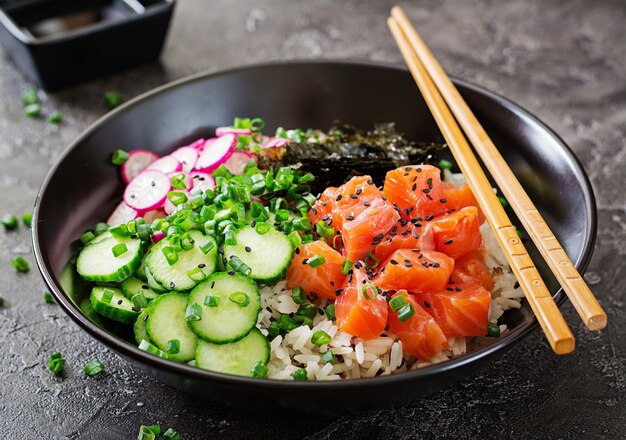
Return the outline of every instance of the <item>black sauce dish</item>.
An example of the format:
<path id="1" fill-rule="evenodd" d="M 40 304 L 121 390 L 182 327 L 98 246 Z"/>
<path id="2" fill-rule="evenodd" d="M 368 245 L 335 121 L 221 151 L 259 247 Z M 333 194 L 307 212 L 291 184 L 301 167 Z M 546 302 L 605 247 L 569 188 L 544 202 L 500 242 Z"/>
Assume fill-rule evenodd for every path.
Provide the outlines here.
<path id="1" fill-rule="evenodd" d="M 64 152 L 45 179 L 36 201 L 32 234 L 37 265 L 57 302 L 74 321 L 93 337 L 125 358 L 137 368 L 180 390 L 227 405 L 257 410 L 265 408 L 333 414 L 389 407 L 423 397 L 470 374 L 504 352 L 536 328 L 537 323 L 526 303 L 520 310 L 507 311 L 503 319 L 510 329 L 491 343 L 453 360 L 418 370 L 383 377 L 335 382 L 292 382 L 247 378 L 215 373 L 168 361 L 141 351 L 114 324 L 98 325 L 79 307 L 86 295 L 63 268 L 70 256 L 70 245 L 81 233 L 106 217 L 121 198 L 123 187 L 116 168 L 107 161 L 116 148 L 145 148 L 164 154 L 201 136 L 211 136 L 215 127 L 230 124 L 235 116 L 262 117 L 268 124 L 268 133 L 279 126 L 328 128 L 336 119 L 364 128 L 371 128 L 375 123 L 395 121 L 399 130 L 415 141 L 441 141 L 441 135 L 409 73 L 405 69 L 366 63 L 342 62 L 287 62 L 238 68 L 218 73 L 197 75 L 159 88 L 129 102 L 93 124 Z M 504 98 L 460 80 L 454 80 L 456 85 L 492 138 L 578 268 L 583 272 L 590 260 L 596 236 L 596 210 L 592 188 L 579 162 L 560 138 L 532 115 Z M 525 241 L 557 303 L 563 303 L 564 295 L 531 242 Z"/>

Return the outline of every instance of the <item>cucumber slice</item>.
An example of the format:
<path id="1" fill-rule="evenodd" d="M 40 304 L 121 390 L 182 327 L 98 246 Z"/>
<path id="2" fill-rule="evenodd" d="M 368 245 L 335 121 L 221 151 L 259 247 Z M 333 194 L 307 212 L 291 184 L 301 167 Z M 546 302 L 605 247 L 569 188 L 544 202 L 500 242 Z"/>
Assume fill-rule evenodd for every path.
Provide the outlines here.
<path id="1" fill-rule="evenodd" d="M 146 282 L 147 282 L 147 278 L 145 270 L 145 261 L 152 247 L 152 245 L 147 248 L 147 249 L 144 255 L 141 263 L 135 274 L 138 278 Z"/>
<path id="2" fill-rule="evenodd" d="M 175 361 L 182 362 L 187 362 L 193 360 L 195 355 L 195 349 L 198 338 L 189 328 L 185 320 L 185 315 L 187 304 L 187 295 L 174 292 L 157 297 L 150 305 L 151 311 L 146 322 L 146 328 L 150 341 L 161 350 L 167 351 L 169 340 L 178 339 L 180 343 L 180 351 L 176 354 L 169 354 L 168 358 Z"/>
<path id="3" fill-rule="evenodd" d="M 225 344 L 215 344 L 199 339 L 197 344 L 196 353 L 196 367 L 217 372 L 245 376 L 253 376 L 253 369 L 259 361 L 265 364 L 269 361 L 270 351 L 270 346 L 265 336 L 255 327 L 248 335 L 236 342 Z"/>
<path id="4" fill-rule="evenodd" d="M 170 291 L 156 281 L 147 267 L 145 267 L 145 269 L 146 281 L 149 287 L 155 292 L 159 294 L 166 293 Z"/>
<path id="5" fill-rule="evenodd" d="M 276 281 L 282 278 L 288 267 L 292 258 L 293 248 L 287 236 L 273 228 L 263 235 L 258 234 L 254 228 L 247 226 L 238 231 L 236 235 L 237 244 L 233 246 L 224 246 L 224 254 L 228 260 L 232 256 L 236 256 L 252 270 L 249 276 L 256 280 L 268 284 Z M 246 249 L 250 249 L 249 253 Z"/>
<path id="6" fill-rule="evenodd" d="M 140 240 L 130 238 L 117 239 L 112 237 L 99 241 L 90 243 L 80 252 L 76 263 L 77 271 L 82 278 L 88 281 L 107 282 L 120 282 L 128 277 L 139 268 L 143 254 Z M 121 243 L 126 245 L 127 251 L 117 257 L 114 256 L 112 248 Z"/>
<path id="7" fill-rule="evenodd" d="M 139 345 L 143 339 L 150 342 L 150 339 L 146 329 L 146 322 L 151 312 L 150 303 L 138 316 L 136 321 L 133 327 L 135 338 L 136 343 Z"/>
<path id="8" fill-rule="evenodd" d="M 202 320 L 192 321 L 187 324 L 197 336 L 209 342 L 220 344 L 237 341 L 247 335 L 257 322 L 261 306 L 261 299 L 257 285 L 253 280 L 240 274 L 229 275 L 225 273 L 215 273 L 206 280 L 195 287 L 188 297 L 188 304 L 198 304 L 202 309 Z M 246 294 L 249 301 L 247 305 L 243 306 L 231 301 L 228 297 L 235 292 L 241 292 Z M 205 300 L 209 295 L 219 298 L 217 306 L 213 307 L 205 305 Z"/>
<path id="9" fill-rule="evenodd" d="M 90 301 L 93 308 L 96 312 L 103 316 L 127 324 L 134 324 L 141 311 L 139 307 L 134 307 L 131 301 L 124 297 L 120 289 L 112 287 L 103 287 L 99 286 L 93 288 L 90 295 Z M 107 290 L 113 292 L 110 302 L 103 300 L 103 296 Z"/>
<path id="10" fill-rule="evenodd" d="M 191 250 L 178 252 L 178 260 L 172 265 L 170 265 L 162 252 L 163 248 L 170 245 L 167 239 L 162 240 L 153 247 L 146 260 L 146 269 L 150 271 L 155 280 L 162 285 L 171 290 L 180 291 L 188 291 L 192 289 L 202 280 L 194 281 L 188 274 L 195 269 L 199 269 L 207 276 L 213 273 L 215 270 L 217 255 L 217 246 L 213 238 L 204 235 L 198 231 L 190 231 L 190 235 L 195 242 L 195 246 Z M 201 251 L 200 246 L 206 245 L 207 241 L 211 241 L 213 245 L 212 249 L 206 254 Z"/>
<path id="11" fill-rule="evenodd" d="M 150 286 L 138 278 L 134 276 L 130 276 L 130 277 L 123 281 L 120 285 L 123 295 L 130 300 L 136 295 L 140 293 L 143 293 L 147 300 L 151 301 L 159 295 L 154 290 L 149 287 Z"/>

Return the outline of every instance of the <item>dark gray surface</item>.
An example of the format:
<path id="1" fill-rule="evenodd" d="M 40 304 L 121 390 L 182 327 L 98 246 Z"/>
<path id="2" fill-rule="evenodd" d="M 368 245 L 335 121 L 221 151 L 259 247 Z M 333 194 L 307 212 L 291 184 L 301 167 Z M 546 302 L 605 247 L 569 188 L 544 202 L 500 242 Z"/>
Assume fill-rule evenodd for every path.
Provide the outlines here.
<path id="1" fill-rule="evenodd" d="M 573 355 L 556 358 L 538 331 L 480 373 L 430 398 L 396 410 L 349 417 L 338 414 L 336 419 L 266 417 L 229 410 L 189 397 L 135 372 L 130 365 L 87 336 L 55 306 L 42 302 L 43 285 L 34 267 L 28 275 L 16 275 L 9 264 L 11 255 L 22 254 L 32 261 L 28 231 L 0 232 L 0 286 L 7 303 L 0 311 L 0 432 L 9 438 L 134 439 L 140 424 L 160 423 L 177 428 L 188 439 L 215 438 L 416 438 L 617 439 L 626 437 L 626 339 L 625 334 L 626 152 L 626 4 L 622 1 L 508 1 L 414 1 L 405 8 L 448 72 L 503 94 L 535 113 L 565 139 L 582 161 L 596 190 L 599 212 L 599 239 L 587 278 L 609 315 L 609 327 L 599 335 L 586 332 L 569 303 L 562 309 L 577 338 L 577 349 Z M 60 109 L 67 119 L 59 128 L 22 115 L 21 93 L 30 86 L 0 50 L 0 213 L 29 211 L 44 175 L 66 145 L 105 111 L 102 104 L 103 91 L 115 88 L 130 98 L 163 83 L 192 73 L 267 60 L 303 58 L 353 58 L 402 63 L 386 27 L 385 17 L 392 2 L 374 1 L 369 2 L 321 0 L 285 1 L 180 0 L 162 62 L 52 95 L 40 94 L 45 113 Z M 47 356 L 60 349 L 68 361 L 64 375 L 56 377 L 47 370 Z M 81 365 L 95 357 L 106 363 L 107 373 L 97 380 L 84 377 Z"/>

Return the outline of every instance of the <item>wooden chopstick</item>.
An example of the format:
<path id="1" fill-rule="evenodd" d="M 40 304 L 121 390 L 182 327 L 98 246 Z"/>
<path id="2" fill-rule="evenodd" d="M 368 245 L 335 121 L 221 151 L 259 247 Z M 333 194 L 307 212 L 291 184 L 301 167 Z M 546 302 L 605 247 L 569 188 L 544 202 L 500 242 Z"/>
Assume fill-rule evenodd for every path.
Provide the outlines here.
<path id="1" fill-rule="evenodd" d="M 432 80 L 425 70 L 395 18 L 388 17 L 388 26 L 425 100 L 469 185 L 475 196 L 524 292 L 527 299 L 555 354 L 568 354 L 575 348 L 575 341 L 571 332 L 535 266 L 518 236 L 515 228 L 511 223 L 459 127 Z"/>
<path id="2" fill-rule="evenodd" d="M 391 14 L 407 37 L 413 49 L 480 157 L 520 220 L 526 230 L 561 285 L 583 321 L 588 328 L 594 331 L 603 329 L 607 323 L 606 314 L 554 235 L 502 156 L 443 69 L 412 25 L 402 9 L 397 6 L 391 9 Z"/>

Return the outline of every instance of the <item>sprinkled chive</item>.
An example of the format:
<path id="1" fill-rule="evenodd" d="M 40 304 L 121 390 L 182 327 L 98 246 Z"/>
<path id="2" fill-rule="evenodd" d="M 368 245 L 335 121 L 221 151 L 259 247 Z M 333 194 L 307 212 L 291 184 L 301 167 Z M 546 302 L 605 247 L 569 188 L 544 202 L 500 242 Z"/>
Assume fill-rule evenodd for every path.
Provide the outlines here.
<path id="1" fill-rule="evenodd" d="M 150 240 L 152 234 L 152 230 L 150 226 L 145 224 L 141 224 L 137 225 L 137 234 L 140 240 L 145 242 Z"/>
<path id="2" fill-rule="evenodd" d="M 219 306 L 220 298 L 219 296 L 210 295 L 206 295 L 204 302 L 204 305 L 208 307 L 217 307 Z"/>
<path id="3" fill-rule="evenodd" d="M 182 436 L 176 431 L 172 428 L 168 428 L 168 429 L 163 435 L 163 439 L 166 440 L 183 440 Z"/>
<path id="4" fill-rule="evenodd" d="M 305 291 L 299 286 L 292 288 L 292 298 L 295 303 L 301 305 L 301 304 L 305 304 L 307 299 Z"/>
<path id="5" fill-rule="evenodd" d="M 270 226 L 267 222 L 263 222 L 259 221 L 258 223 L 257 221 L 255 228 L 256 232 L 260 235 L 263 235 L 270 231 Z"/>
<path id="6" fill-rule="evenodd" d="M 96 360 L 92 360 L 87 363 L 83 368 L 83 370 L 87 376 L 91 377 L 96 376 L 100 374 L 104 371 L 105 367 L 104 366 L 100 361 Z"/>
<path id="7" fill-rule="evenodd" d="M 46 291 L 44 291 L 43 296 L 44 302 L 50 304 L 54 304 L 55 302 L 53 297 L 50 292 Z"/>
<path id="8" fill-rule="evenodd" d="M 99 224 L 98 222 L 94 228 L 94 233 L 97 237 L 98 236 L 105 232 L 109 230 L 109 226 L 105 223 L 101 222 Z"/>
<path id="9" fill-rule="evenodd" d="M 188 272 L 187 271 L 187 275 L 192 281 L 196 282 L 200 282 L 206 278 L 206 274 L 199 268 L 195 268 Z"/>
<path id="10" fill-rule="evenodd" d="M 311 343 L 317 346 L 328 344 L 332 339 L 330 335 L 324 331 L 323 330 L 319 330 L 314 333 L 311 338 Z"/>
<path id="11" fill-rule="evenodd" d="M 253 366 L 252 373 L 253 377 L 259 378 L 263 378 L 267 376 L 268 372 L 268 367 L 263 362 L 259 361 Z"/>
<path id="12" fill-rule="evenodd" d="M 305 316 L 312 320 L 317 314 L 318 313 L 317 308 L 314 304 L 303 304 L 305 305 L 300 305 L 296 313 L 296 315 Z"/>
<path id="13" fill-rule="evenodd" d="M 271 337 L 275 337 L 279 335 L 281 330 L 276 321 L 272 321 L 268 327 L 268 335 Z"/>
<path id="14" fill-rule="evenodd" d="M 33 89 L 30 89 L 25 91 L 22 97 L 23 99 L 23 103 L 25 106 L 28 105 L 33 104 L 38 102 L 38 96 L 37 91 Z"/>
<path id="15" fill-rule="evenodd" d="M 110 289 L 106 288 L 105 288 L 103 292 L 101 297 L 101 301 L 108 304 L 111 303 L 114 293 L 114 291 Z"/>
<path id="16" fill-rule="evenodd" d="M 350 270 L 354 264 L 351 260 L 347 259 L 346 259 L 343 264 L 341 269 L 341 273 L 344 275 L 348 275 L 348 274 Z"/>
<path id="17" fill-rule="evenodd" d="M 368 253 L 364 260 L 366 267 L 371 268 L 377 268 L 380 263 L 380 261 L 372 252 Z M 368 262 L 373 259 L 373 263 Z"/>
<path id="18" fill-rule="evenodd" d="M 37 103 L 33 103 L 28 105 L 24 108 L 24 112 L 28 117 L 35 118 L 39 117 L 39 116 L 41 112 L 41 106 Z"/>
<path id="19" fill-rule="evenodd" d="M 104 96 L 104 100 L 105 106 L 109 109 L 113 109 L 117 107 L 121 104 L 123 100 L 121 95 L 119 92 L 115 91 L 107 91 Z"/>
<path id="20" fill-rule="evenodd" d="M 293 319 L 300 326 L 307 326 L 311 328 L 312 328 L 313 324 L 313 321 L 309 317 L 300 315 L 296 315 Z"/>
<path id="21" fill-rule="evenodd" d="M 398 318 L 400 322 L 405 322 L 415 314 L 415 311 L 412 305 L 413 304 L 408 303 L 401 307 L 398 311 Z"/>
<path id="22" fill-rule="evenodd" d="M 167 353 L 172 355 L 177 354 L 180 352 L 180 341 L 177 339 L 173 339 L 168 341 L 167 346 Z"/>
<path id="23" fill-rule="evenodd" d="M 362 293 L 366 300 L 372 300 L 376 298 L 377 298 L 379 291 L 378 292 L 378 287 L 372 284 L 367 284 L 361 287 L 361 289 Z M 368 290 L 374 294 L 371 297 L 368 293 Z"/>
<path id="24" fill-rule="evenodd" d="M 167 246 L 162 247 L 162 252 L 170 266 L 174 264 L 178 261 L 178 255 L 176 251 L 173 247 Z"/>
<path id="25" fill-rule="evenodd" d="M 310 258 L 309 257 L 307 264 L 312 268 L 316 268 L 324 264 L 326 261 L 323 255 L 322 254 L 318 254 L 314 256 Z"/>
<path id="26" fill-rule="evenodd" d="M 148 305 L 148 301 L 143 292 L 139 292 L 138 294 L 132 296 L 131 300 L 134 306 L 136 307 L 143 308 L 147 306 Z"/>
<path id="27" fill-rule="evenodd" d="M 215 244 L 211 241 L 210 240 L 205 243 L 199 246 L 199 248 L 205 255 L 209 253 L 215 246 Z"/>
<path id="28" fill-rule="evenodd" d="M 173 188 L 176 189 L 186 189 L 185 175 L 183 174 L 176 174 L 171 177 L 171 183 Z"/>
<path id="29" fill-rule="evenodd" d="M 296 381 L 304 381 L 308 380 L 308 374 L 305 368 L 300 368 L 296 370 L 295 370 L 293 374 L 293 379 Z"/>
<path id="30" fill-rule="evenodd" d="M 289 211 L 286 209 L 277 209 L 276 213 L 275 214 L 275 220 L 279 222 L 284 222 L 288 220 L 289 216 Z"/>
<path id="31" fill-rule="evenodd" d="M 443 170 L 448 169 L 446 170 L 451 170 L 453 165 L 450 161 L 443 159 L 439 161 L 439 168 Z"/>
<path id="32" fill-rule="evenodd" d="M 294 230 L 288 234 L 288 238 L 294 249 L 301 245 L 302 244 L 302 240 L 299 233 L 298 232 Z"/>
<path id="33" fill-rule="evenodd" d="M 145 425 L 141 425 L 139 431 L 138 440 L 155 440 L 157 435 L 161 434 L 161 429 L 159 425 L 151 425 L 149 426 Z"/>
<path id="34" fill-rule="evenodd" d="M 202 319 L 202 309 L 200 305 L 195 303 L 187 306 L 185 314 L 185 321 L 189 322 L 194 321 L 198 321 Z"/>
<path id="35" fill-rule="evenodd" d="M 114 256 L 114 257 L 118 257 L 122 255 L 128 251 L 128 249 L 125 243 L 119 243 L 112 248 L 112 252 Z"/>
<path id="36" fill-rule="evenodd" d="M 323 221 L 319 221 L 318 223 L 317 221 L 315 228 L 318 235 L 325 238 L 329 238 L 333 236 L 334 234 L 334 228 L 330 226 L 329 226 Z"/>
<path id="37" fill-rule="evenodd" d="M 123 150 L 119 149 L 118 149 L 113 153 L 112 157 L 111 162 L 114 165 L 119 165 L 117 166 L 124 164 L 129 158 L 129 156 L 127 152 Z"/>
<path id="38" fill-rule="evenodd" d="M 185 193 L 174 191 L 172 191 L 167 194 L 168 201 L 169 200 L 174 206 L 178 206 L 186 202 L 187 202 L 188 199 Z"/>
<path id="39" fill-rule="evenodd" d="M 487 336 L 492 337 L 496 337 L 500 336 L 501 333 L 500 328 L 496 323 L 491 323 L 491 321 L 488 325 Z"/>
<path id="40" fill-rule="evenodd" d="M 81 235 L 80 240 L 83 244 L 86 244 L 90 242 L 95 238 L 95 234 L 91 231 L 87 231 Z"/>
<path id="41" fill-rule="evenodd" d="M 324 353 L 323 352 L 322 358 L 325 363 L 333 363 L 337 360 L 336 359 L 334 355 L 331 350 L 329 350 Z"/>
<path id="42" fill-rule="evenodd" d="M 233 269 L 247 276 L 251 273 L 252 269 L 243 262 L 239 257 L 235 256 L 231 256 L 231 257 L 228 261 L 228 266 L 229 266 Z"/>
<path id="43" fill-rule="evenodd" d="M 509 205 L 508 201 L 503 197 L 499 196 L 498 199 L 503 208 L 507 208 Z"/>
<path id="44" fill-rule="evenodd" d="M 324 309 L 326 315 L 329 320 L 334 321 L 336 320 L 335 311 L 335 305 L 333 304 L 329 304 L 331 305 L 327 305 Z"/>
<path id="45" fill-rule="evenodd" d="M 32 223 L 32 213 L 30 212 L 28 212 L 22 215 L 22 220 L 25 226 L 30 227 L 31 227 Z"/>
<path id="46" fill-rule="evenodd" d="M 250 299 L 248 295 L 246 293 L 238 291 L 233 293 L 229 296 L 229 300 L 234 303 L 239 305 L 241 307 L 245 307 L 249 305 L 250 303 Z"/>
<path id="47" fill-rule="evenodd" d="M 391 307 L 392 311 L 397 312 L 403 307 L 407 304 L 405 299 L 404 296 L 400 295 L 393 298 L 389 301 L 390 309 Z"/>
<path id="48" fill-rule="evenodd" d="M 48 118 L 48 122 L 52 124 L 58 124 L 62 122 L 63 120 L 63 114 L 59 111 L 55 111 L 49 115 Z"/>
<path id="49" fill-rule="evenodd" d="M 8 214 L 7 214 L 0 219 L 0 223 L 8 230 L 12 230 L 18 227 L 18 221 L 17 219 L 14 215 Z"/>
<path id="50" fill-rule="evenodd" d="M 62 356 L 60 352 L 59 352 L 52 354 L 49 359 L 49 363 L 48 366 L 49 370 L 55 373 L 60 373 L 64 368 L 65 364 L 65 360 Z"/>
<path id="51" fill-rule="evenodd" d="M 195 244 L 195 242 L 191 236 L 188 232 L 187 232 L 182 235 L 181 240 L 181 246 L 182 250 L 187 251 L 188 251 L 194 248 Z"/>
<path id="52" fill-rule="evenodd" d="M 149 342 L 145 340 L 142 340 L 138 347 L 141 350 L 146 352 L 163 358 L 167 358 L 168 356 L 166 352 L 162 350 L 161 350 Z"/>
<path id="53" fill-rule="evenodd" d="M 28 262 L 25 258 L 21 256 L 17 256 L 12 259 L 12 265 L 15 269 L 15 270 L 19 272 L 24 273 L 28 272 L 30 268 L 30 264 Z"/>
<path id="54" fill-rule="evenodd" d="M 292 318 L 287 315 L 281 315 L 277 321 L 276 320 L 276 325 L 282 330 L 286 332 L 289 332 L 294 329 L 298 327 L 298 325 Z"/>

